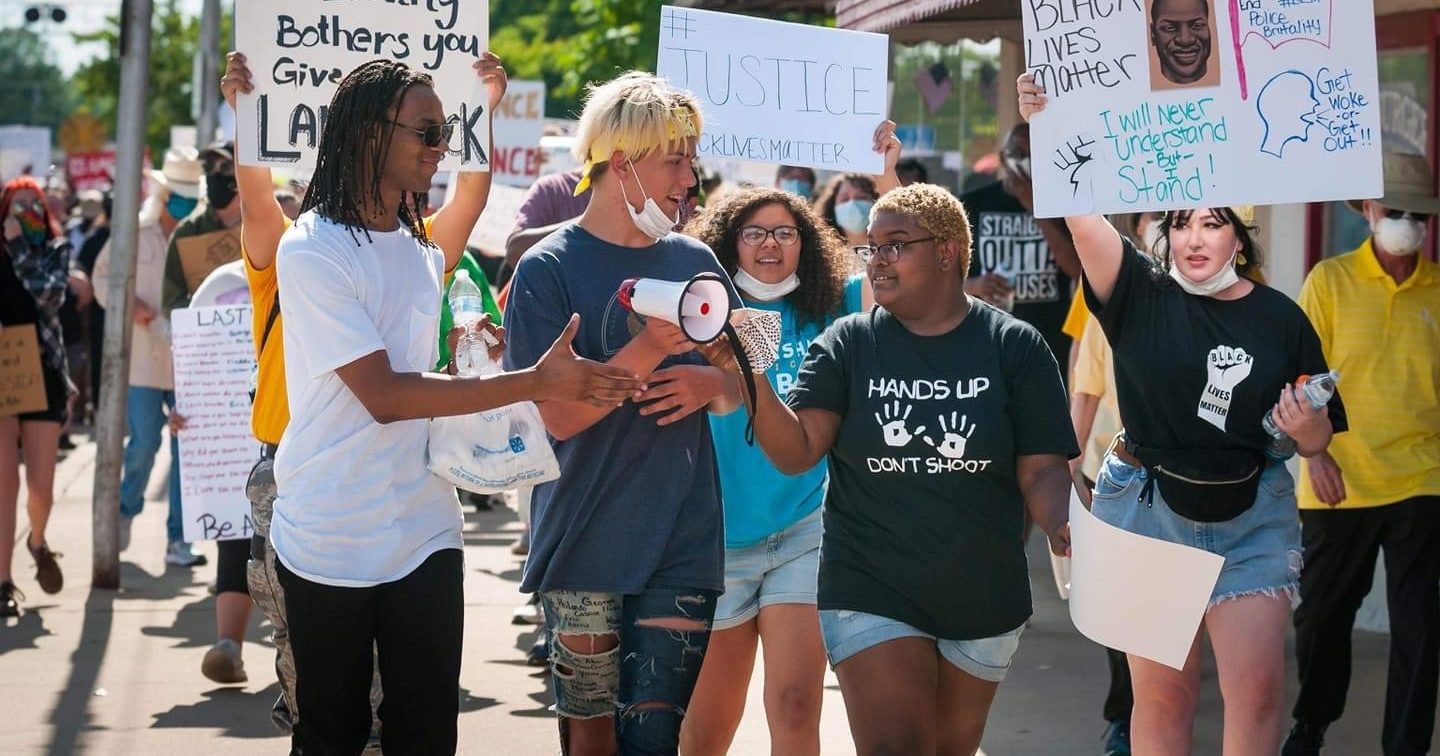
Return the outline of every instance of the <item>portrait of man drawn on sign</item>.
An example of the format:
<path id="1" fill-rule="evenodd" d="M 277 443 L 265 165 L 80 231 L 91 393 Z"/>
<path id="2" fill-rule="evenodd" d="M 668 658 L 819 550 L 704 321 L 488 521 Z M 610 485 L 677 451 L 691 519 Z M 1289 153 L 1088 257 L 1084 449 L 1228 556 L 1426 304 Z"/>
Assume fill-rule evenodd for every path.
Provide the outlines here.
<path id="1" fill-rule="evenodd" d="M 1216 44 L 1215 23 L 1212 0 L 1149 0 L 1149 19 L 1148 28 L 1152 90 L 1170 90 L 1180 88 L 1219 86 L 1220 78 L 1219 51 L 1221 46 Z"/>

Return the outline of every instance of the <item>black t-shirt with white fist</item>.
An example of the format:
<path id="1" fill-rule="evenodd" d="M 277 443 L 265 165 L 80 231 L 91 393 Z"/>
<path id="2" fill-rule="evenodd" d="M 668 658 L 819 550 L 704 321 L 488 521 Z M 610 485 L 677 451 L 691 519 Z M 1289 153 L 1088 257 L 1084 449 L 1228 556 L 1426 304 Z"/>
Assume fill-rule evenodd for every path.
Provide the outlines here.
<path id="1" fill-rule="evenodd" d="M 1074 457 L 1078 452 L 1055 359 L 1034 327 L 973 298 L 971 310 L 957 328 L 937 337 L 914 336 L 884 308 L 843 318 L 814 340 L 788 401 L 796 409 L 822 408 L 843 418 L 829 460 L 830 479 L 825 502 L 825 533 L 819 577 L 819 608 L 859 611 L 895 619 L 947 640 L 991 637 L 1017 628 L 1032 612 L 1023 540 L 1024 505 L 1016 476 L 1016 456 L 1046 454 Z"/>
<path id="2" fill-rule="evenodd" d="M 1258 283 L 1250 294 L 1231 302 L 1188 294 L 1126 242 L 1117 284 L 1103 308 L 1085 280 L 1086 304 L 1097 317 L 1113 349 L 1118 402 L 1125 431 L 1137 444 L 1166 449 L 1245 449 L 1263 451 L 1269 438 L 1262 428 L 1263 417 L 1275 406 L 1286 383 L 1294 383 L 1302 375 L 1315 375 L 1328 370 L 1317 334 L 1299 306 L 1284 294 Z M 1329 416 L 1336 433 L 1348 427 L 1339 393 L 1329 403 Z"/>

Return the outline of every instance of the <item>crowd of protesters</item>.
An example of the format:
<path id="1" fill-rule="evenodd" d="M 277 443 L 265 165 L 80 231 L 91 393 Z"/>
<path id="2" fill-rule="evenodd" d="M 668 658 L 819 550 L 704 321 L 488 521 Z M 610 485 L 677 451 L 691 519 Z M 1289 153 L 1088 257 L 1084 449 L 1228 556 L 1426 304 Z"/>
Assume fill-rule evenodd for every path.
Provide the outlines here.
<path id="1" fill-rule="evenodd" d="M 431 211 L 425 198 L 455 130 L 428 74 L 380 59 L 349 72 L 332 98 L 310 181 L 278 191 L 269 168 L 239 165 L 234 141 L 166 151 L 140 212 L 120 520 L 125 551 L 168 426 L 170 434 L 166 563 L 185 569 L 208 561 L 184 539 L 169 319 L 175 308 L 244 300 L 252 305 L 257 372 L 251 428 L 262 448 L 246 487 L 257 535 L 218 544 L 215 640 L 200 669 L 218 683 L 245 682 L 242 646 L 252 604 L 271 623 L 281 690 L 272 717 L 300 753 L 455 753 L 464 619 L 462 525 L 456 490 L 426 468 L 428 420 L 535 401 L 560 465 L 560 479 L 521 491 L 523 582 L 543 631 L 532 658 L 548 665 L 564 754 L 727 753 L 740 723 L 757 654 L 764 654 L 763 708 L 774 754 L 818 754 L 825 667 L 834 668 L 860 754 L 973 754 L 1033 610 L 1024 546 L 1035 528 L 1058 558 L 1071 552 L 1067 507 L 1076 481 L 1096 518 L 1133 533 L 1211 551 L 1227 559 L 1201 624 L 1220 673 L 1226 754 L 1315 754 L 1345 705 L 1352 624 L 1383 551 L 1393 634 L 1382 748 L 1386 754 L 1426 753 L 1433 731 L 1440 639 L 1440 272 L 1419 251 L 1440 202 L 1424 159 L 1386 155 L 1386 196 L 1354 204 L 1373 233 L 1358 250 L 1316 266 L 1296 303 L 1264 283 L 1253 207 L 1192 208 L 1132 216 L 1035 219 L 1028 125 L 1004 135 L 999 180 L 957 196 L 902 153 L 893 121 L 876 125 L 879 176 L 781 166 L 772 187 L 723 187 L 695 165 L 705 115 L 692 95 L 638 71 L 589 87 L 573 150 L 581 168 L 540 178 L 529 190 L 504 249 L 494 292 L 466 244 L 490 196 L 491 173 L 462 173 L 448 201 Z M 47 526 L 65 433 L 97 402 L 97 352 L 112 274 L 106 199 L 16 178 L 0 193 L 0 325 L 35 327 L 46 406 L 0 420 L 0 616 L 17 616 L 25 599 L 13 576 L 22 468 L 36 584 L 60 592 L 64 576 Z M 1103 754 L 1187 754 L 1191 746 L 1203 648 L 1198 634 L 1182 670 L 1111 649 Z M 676 324 L 634 314 L 616 293 L 632 279 L 687 280 L 699 274 L 721 280 L 737 326 L 772 323 L 773 359 L 753 371 L 751 345 L 727 336 L 703 343 Z M 494 375 L 456 375 L 447 288 L 462 268 L 484 289 Z M 238 231 L 242 257 L 197 282 L 184 274 L 180 242 L 230 228 Z M 1301 694 L 1284 738 L 1285 634 L 1294 621 Z M 1344 396 L 1313 407 L 1297 383 L 1335 367 L 1345 375 Z M 492 110 L 508 88 L 501 60 L 487 52 L 473 66 Z M 245 56 L 232 52 L 221 85 L 228 102 L 254 88 Z M 1268 451 L 1267 417 L 1295 442 L 1300 477 Z M 1026 120 L 1045 107 L 1045 92 L 1026 74 L 1016 84 Z"/>

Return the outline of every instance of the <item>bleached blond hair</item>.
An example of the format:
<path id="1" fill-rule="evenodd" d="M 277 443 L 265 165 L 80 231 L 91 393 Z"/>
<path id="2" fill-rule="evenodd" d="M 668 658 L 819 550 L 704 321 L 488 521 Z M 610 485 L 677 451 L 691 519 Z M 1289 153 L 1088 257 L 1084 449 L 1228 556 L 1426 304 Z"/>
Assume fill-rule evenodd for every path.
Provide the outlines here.
<path id="1" fill-rule="evenodd" d="M 579 121 L 573 155 L 582 165 L 582 181 L 576 193 L 583 192 L 592 178 L 601 174 L 614 151 L 624 151 L 627 157 L 637 161 L 657 153 L 673 151 L 683 145 L 686 139 L 699 137 L 703 123 L 698 101 L 693 95 L 652 74 L 631 70 L 608 82 L 588 87 L 584 110 Z"/>

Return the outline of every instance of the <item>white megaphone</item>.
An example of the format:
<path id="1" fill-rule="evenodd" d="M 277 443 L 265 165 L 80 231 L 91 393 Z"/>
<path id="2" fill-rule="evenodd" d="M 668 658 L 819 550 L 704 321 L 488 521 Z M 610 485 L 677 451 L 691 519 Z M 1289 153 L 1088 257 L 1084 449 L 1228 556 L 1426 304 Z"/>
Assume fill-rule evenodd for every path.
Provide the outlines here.
<path id="1" fill-rule="evenodd" d="M 618 294 L 620 303 L 631 311 L 649 317 L 656 317 L 679 326 L 687 338 L 696 343 L 707 343 L 718 337 L 727 324 L 731 313 L 729 290 L 722 277 L 714 273 L 702 273 L 686 281 L 669 281 L 645 278 L 627 280 L 622 284 Z"/>

